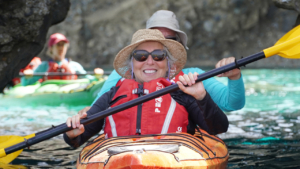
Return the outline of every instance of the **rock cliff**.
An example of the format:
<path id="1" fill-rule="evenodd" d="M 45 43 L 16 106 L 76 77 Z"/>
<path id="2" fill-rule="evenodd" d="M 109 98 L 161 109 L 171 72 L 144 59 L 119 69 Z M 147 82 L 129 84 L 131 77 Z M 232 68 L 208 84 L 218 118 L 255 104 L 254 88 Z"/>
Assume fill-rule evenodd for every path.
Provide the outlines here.
<path id="1" fill-rule="evenodd" d="M 118 0 L 113 1 L 105 0 L 91 0 L 85 1 L 71 0 L 71 8 L 65 21 L 55 26 L 51 27 L 48 36 L 52 33 L 59 32 L 64 33 L 71 40 L 71 47 L 68 53 L 68 57 L 80 62 L 85 67 L 112 67 L 113 60 L 118 51 L 130 43 L 131 37 L 134 32 L 139 29 L 145 28 L 146 21 L 156 10 L 165 9 L 173 11 L 177 16 L 182 30 L 186 32 L 188 36 L 188 59 L 187 66 L 207 67 L 214 66 L 218 60 L 224 57 L 235 56 L 238 58 L 259 52 L 263 49 L 274 45 L 277 40 L 294 26 L 298 14 L 296 11 L 280 9 L 277 6 L 283 6 L 281 1 L 277 1 L 277 5 L 271 0 L 258 1 L 244 0 L 182 0 L 178 1 L 168 0 Z M 278 57 L 250 64 L 249 67 L 297 67 L 299 62 L 294 62 Z M 44 52 L 39 55 L 46 59 Z"/>
<path id="2" fill-rule="evenodd" d="M 67 15 L 70 5 L 69 0 L 58 0 L 60 1 L 52 0 L 0 0 L 0 92 L 12 78 L 18 74 L 20 69 L 26 66 L 34 56 L 40 53 L 44 46 L 49 27 L 64 20 Z"/>

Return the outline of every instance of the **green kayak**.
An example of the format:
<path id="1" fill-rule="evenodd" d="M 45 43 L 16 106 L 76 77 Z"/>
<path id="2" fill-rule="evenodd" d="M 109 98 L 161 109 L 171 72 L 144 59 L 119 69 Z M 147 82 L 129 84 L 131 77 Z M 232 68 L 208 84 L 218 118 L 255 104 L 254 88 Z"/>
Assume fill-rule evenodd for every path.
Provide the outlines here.
<path id="1" fill-rule="evenodd" d="M 41 83 L 37 81 L 35 84 L 26 86 L 17 85 L 10 89 L 6 91 L 4 95 L 0 95 L 0 106 L 11 106 L 15 105 L 34 106 L 44 105 L 51 106 L 58 106 L 63 104 L 66 105 L 78 106 L 83 105 L 90 105 L 94 100 L 97 96 L 98 93 L 102 87 L 107 77 L 104 77 L 96 81 L 90 81 L 89 79 L 67 80 L 48 80 Z"/>

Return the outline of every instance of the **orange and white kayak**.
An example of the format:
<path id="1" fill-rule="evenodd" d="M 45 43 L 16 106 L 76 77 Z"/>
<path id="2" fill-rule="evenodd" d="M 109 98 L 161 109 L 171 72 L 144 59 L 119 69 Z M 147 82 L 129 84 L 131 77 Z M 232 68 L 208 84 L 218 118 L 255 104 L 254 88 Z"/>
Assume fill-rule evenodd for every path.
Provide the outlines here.
<path id="1" fill-rule="evenodd" d="M 206 132 L 201 130 L 202 133 L 196 133 L 194 136 L 186 133 L 172 133 L 161 135 L 162 134 L 152 135 L 141 135 L 122 137 L 113 137 L 108 139 L 104 139 L 104 135 L 99 136 L 85 147 L 84 147 L 79 156 L 77 163 L 77 168 L 90 169 L 134 169 L 152 169 L 156 168 L 163 169 L 199 169 L 203 168 L 208 169 L 213 169 L 226 168 L 229 155 L 228 150 L 224 142 L 218 137 L 207 134 Z"/>

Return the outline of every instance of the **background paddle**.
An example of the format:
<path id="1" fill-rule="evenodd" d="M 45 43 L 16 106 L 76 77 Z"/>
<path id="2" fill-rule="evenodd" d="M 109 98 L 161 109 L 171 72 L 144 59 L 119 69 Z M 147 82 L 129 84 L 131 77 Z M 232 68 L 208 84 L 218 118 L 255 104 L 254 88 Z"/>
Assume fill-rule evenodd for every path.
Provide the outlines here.
<path id="1" fill-rule="evenodd" d="M 32 75 L 26 75 L 23 73 L 19 73 L 19 76 L 62 76 L 75 75 L 79 76 L 88 75 L 98 75 L 100 74 L 95 74 L 95 72 L 91 71 L 90 72 L 82 73 L 71 74 L 71 73 L 54 72 L 43 72 L 41 73 L 37 72 Z M 105 71 L 103 74 L 103 75 L 107 75 L 111 74 L 111 71 Z"/>
<path id="2" fill-rule="evenodd" d="M 228 71 L 258 60 L 264 58 L 272 56 L 278 54 L 283 57 L 293 59 L 300 58 L 300 25 L 289 32 L 284 36 L 272 47 L 266 49 L 261 52 L 255 54 L 236 61 L 236 62 L 212 70 L 204 73 L 198 76 L 197 82 L 202 81 L 209 78 Z M 178 90 L 179 88 L 177 84 L 174 84 L 158 91 L 149 94 L 130 101 L 124 104 L 105 110 L 90 116 L 87 118 L 81 120 L 81 124 L 85 125 L 96 121 L 104 118 L 105 117 L 126 109 L 140 104 L 168 93 Z M 6 155 L 22 149 L 31 145 L 35 144 L 71 130 L 73 130 L 64 123 L 54 127 L 45 131 L 38 133 L 34 136 L 22 142 L 15 142 L 13 146 L 6 147 L 0 148 L 0 158 L 6 156 Z"/>

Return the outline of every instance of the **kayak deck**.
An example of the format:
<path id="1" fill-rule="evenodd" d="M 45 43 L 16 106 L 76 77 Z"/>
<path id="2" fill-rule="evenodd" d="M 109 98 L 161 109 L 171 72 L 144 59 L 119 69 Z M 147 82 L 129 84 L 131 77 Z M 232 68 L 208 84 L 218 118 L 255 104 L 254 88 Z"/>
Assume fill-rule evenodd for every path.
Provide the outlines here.
<path id="1" fill-rule="evenodd" d="M 116 137 L 105 139 L 103 135 L 97 138 L 83 149 L 80 154 L 77 163 L 77 168 L 94 168 L 117 169 L 124 169 L 128 168 L 133 169 L 148 169 L 152 168 L 169 169 L 175 169 L 187 168 L 191 169 L 196 168 L 226 168 L 229 155 L 228 150 L 224 142 L 215 136 L 211 136 L 204 132 L 201 134 L 197 134 L 193 136 L 189 134 L 181 133 L 173 133 L 162 135 L 146 135 L 126 137 Z"/>

